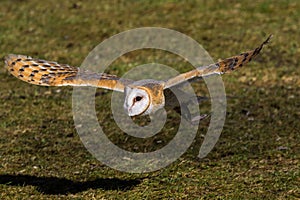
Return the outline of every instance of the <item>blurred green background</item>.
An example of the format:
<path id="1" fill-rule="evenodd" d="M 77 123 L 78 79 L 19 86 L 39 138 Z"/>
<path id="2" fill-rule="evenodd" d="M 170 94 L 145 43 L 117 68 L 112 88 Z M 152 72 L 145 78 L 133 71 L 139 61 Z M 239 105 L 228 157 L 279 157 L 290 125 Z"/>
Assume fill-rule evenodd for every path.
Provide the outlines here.
<path id="1" fill-rule="evenodd" d="M 299 178 L 300 106 L 299 102 L 300 90 L 299 48 L 300 34 L 300 5 L 298 0 L 280 1 L 271 0 L 245 1 L 206 0 L 194 1 L 106 1 L 88 0 L 84 1 L 34 0 L 0 0 L 0 57 L 10 53 L 21 54 L 78 66 L 92 49 L 104 40 L 120 32 L 140 27 L 163 27 L 179 31 L 193 38 L 201 44 L 215 60 L 228 57 L 256 47 L 270 34 L 275 34 L 271 42 L 255 60 L 242 69 L 231 74 L 222 76 L 228 97 L 226 122 L 221 136 L 215 148 L 204 160 L 197 159 L 198 152 L 210 119 L 201 122 L 196 140 L 186 154 L 169 166 L 156 172 L 141 174 L 131 174 L 114 170 L 100 163 L 85 149 L 74 127 L 72 113 L 72 88 L 55 88 L 30 85 L 20 81 L 8 74 L 2 64 L 0 70 L 0 199 L 209 199 L 300 199 Z M 98 89 L 96 106 L 99 119 L 110 139 L 117 145 L 130 151 L 143 152 L 158 149 L 168 143 L 174 136 L 174 127 L 178 122 L 178 116 L 170 110 L 170 115 L 174 118 L 161 133 L 142 142 L 121 132 L 114 123 L 109 109 L 111 92 Z M 107 71 L 120 76 L 135 66 L 151 62 L 160 62 L 182 72 L 192 69 L 185 61 L 172 54 L 153 50 L 142 50 L 129 53 L 116 60 Z M 197 92 L 207 94 L 204 81 L 192 84 Z M 210 104 L 206 102 L 199 107 L 205 112 L 210 112 Z"/>

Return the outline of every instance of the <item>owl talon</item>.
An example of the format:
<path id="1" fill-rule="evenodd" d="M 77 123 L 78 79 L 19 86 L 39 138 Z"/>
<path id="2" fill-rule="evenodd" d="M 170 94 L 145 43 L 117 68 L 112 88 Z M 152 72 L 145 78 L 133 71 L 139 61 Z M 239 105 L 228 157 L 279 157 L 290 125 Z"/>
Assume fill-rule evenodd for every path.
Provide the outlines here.
<path id="1" fill-rule="evenodd" d="M 192 118 L 191 121 L 192 123 L 198 121 L 202 121 L 202 120 L 207 118 L 207 117 L 211 115 L 208 114 L 202 114 L 204 115 L 199 115 Z"/>

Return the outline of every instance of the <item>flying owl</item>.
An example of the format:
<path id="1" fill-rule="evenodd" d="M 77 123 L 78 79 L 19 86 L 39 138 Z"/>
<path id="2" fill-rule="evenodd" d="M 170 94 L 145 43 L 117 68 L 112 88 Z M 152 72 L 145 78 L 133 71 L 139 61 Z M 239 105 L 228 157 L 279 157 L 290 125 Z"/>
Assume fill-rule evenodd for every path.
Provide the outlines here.
<path id="1" fill-rule="evenodd" d="M 127 79 L 118 78 L 117 76 L 104 73 L 96 73 L 64 64 L 58 64 L 57 62 L 35 59 L 28 56 L 11 54 L 5 57 L 5 61 L 6 67 L 10 73 L 19 79 L 32 84 L 44 86 L 88 86 L 108 89 L 126 93 L 123 106 L 126 113 L 130 116 L 147 115 L 155 112 L 165 106 L 165 91 L 172 87 L 185 82 L 216 74 L 223 74 L 237 69 L 243 66 L 252 60 L 255 56 L 259 54 L 264 45 L 268 43 L 271 37 L 271 34 L 261 45 L 254 49 L 229 58 L 224 59 L 216 63 L 206 66 L 199 67 L 195 69 L 178 75 L 167 80 L 153 80 L 151 79 L 135 81 Z"/>

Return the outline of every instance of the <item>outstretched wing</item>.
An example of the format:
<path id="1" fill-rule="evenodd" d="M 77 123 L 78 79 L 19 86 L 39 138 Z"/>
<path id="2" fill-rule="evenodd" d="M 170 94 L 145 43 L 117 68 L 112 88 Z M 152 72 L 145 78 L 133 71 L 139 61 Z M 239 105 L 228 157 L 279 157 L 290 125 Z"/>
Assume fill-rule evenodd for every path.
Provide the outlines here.
<path id="1" fill-rule="evenodd" d="M 169 79 L 165 81 L 165 85 L 164 89 L 169 88 L 184 82 L 192 79 L 199 78 L 207 76 L 214 74 L 222 74 L 227 73 L 241 67 L 251 61 L 255 56 L 259 54 L 264 45 L 266 45 L 269 41 L 271 39 L 272 35 L 270 35 L 262 44 L 253 50 L 242 53 L 239 55 L 234 56 L 229 58 L 227 58 L 216 63 L 206 66 L 199 67 L 194 70 L 184 73 L 181 74 L 175 77 Z"/>
<path id="2" fill-rule="evenodd" d="M 59 64 L 55 62 L 36 59 L 34 59 L 28 56 L 18 55 L 14 55 L 12 54 L 5 57 L 5 61 L 6 67 L 10 73 L 19 79 L 32 84 L 46 86 L 89 86 L 103 88 L 123 92 L 126 85 L 132 83 L 132 80 L 118 78 L 117 76 L 103 73 L 94 73 L 89 71 L 83 70 L 77 67 L 70 66 L 65 64 Z"/>

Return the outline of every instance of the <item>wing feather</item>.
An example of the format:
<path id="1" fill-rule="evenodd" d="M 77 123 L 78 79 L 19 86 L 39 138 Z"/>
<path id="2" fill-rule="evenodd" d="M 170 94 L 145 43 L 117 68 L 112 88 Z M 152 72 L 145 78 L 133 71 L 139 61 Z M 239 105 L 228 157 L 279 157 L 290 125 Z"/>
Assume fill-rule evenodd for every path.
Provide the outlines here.
<path id="1" fill-rule="evenodd" d="M 164 89 L 169 88 L 184 82 L 192 79 L 199 78 L 207 76 L 214 74 L 222 74 L 230 72 L 242 67 L 243 66 L 249 62 L 260 53 L 261 49 L 269 42 L 272 36 L 271 34 L 262 44 L 253 50 L 242 53 L 239 55 L 224 59 L 216 63 L 206 66 L 202 66 L 190 71 L 169 79 L 165 81 L 165 85 Z"/>
<path id="2" fill-rule="evenodd" d="M 132 83 L 133 81 L 126 79 L 122 79 L 117 77 L 117 76 L 104 73 L 96 73 L 85 70 L 81 70 L 80 68 L 71 66 L 64 64 L 59 64 L 56 62 L 42 60 L 38 59 L 34 59 L 28 56 L 10 54 L 5 57 L 5 61 L 6 67 L 10 73 L 19 79 L 32 84 L 46 86 L 87 86 L 103 88 L 123 92 L 126 85 Z"/>

